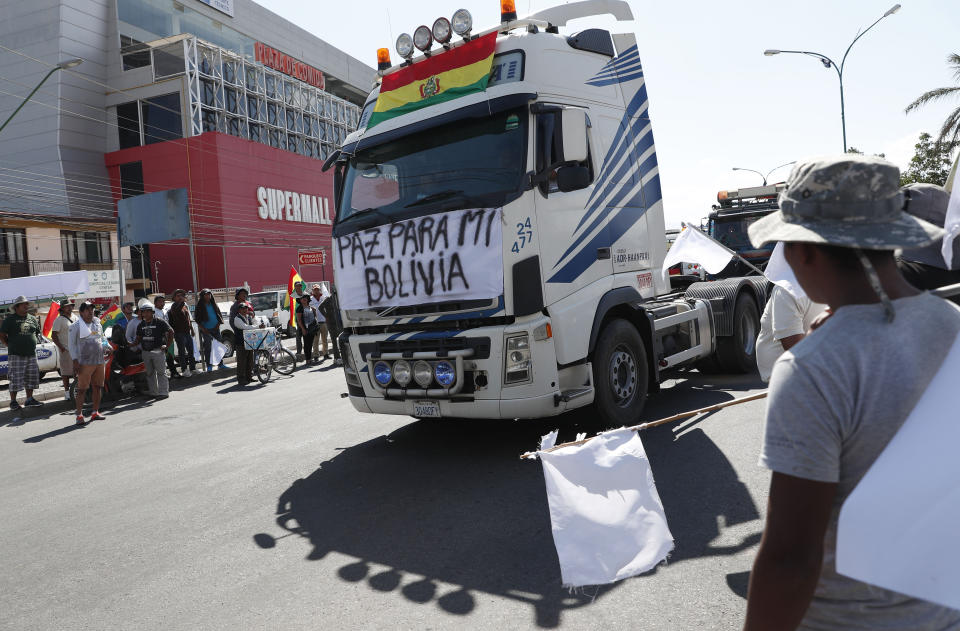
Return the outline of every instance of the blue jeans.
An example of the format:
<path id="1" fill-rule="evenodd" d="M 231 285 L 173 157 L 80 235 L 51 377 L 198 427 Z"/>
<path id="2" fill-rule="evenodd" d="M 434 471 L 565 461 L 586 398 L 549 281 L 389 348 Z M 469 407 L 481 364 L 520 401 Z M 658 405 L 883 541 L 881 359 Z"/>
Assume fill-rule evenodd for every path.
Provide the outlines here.
<path id="1" fill-rule="evenodd" d="M 177 345 L 178 359 L 181 371 L 186 371 L 189 362 L 189 367 L 192 372 L 196 369 L 196 361 L 194 357 L 194 347 L 192 335 L 175 333 L 175 340 Z"/>

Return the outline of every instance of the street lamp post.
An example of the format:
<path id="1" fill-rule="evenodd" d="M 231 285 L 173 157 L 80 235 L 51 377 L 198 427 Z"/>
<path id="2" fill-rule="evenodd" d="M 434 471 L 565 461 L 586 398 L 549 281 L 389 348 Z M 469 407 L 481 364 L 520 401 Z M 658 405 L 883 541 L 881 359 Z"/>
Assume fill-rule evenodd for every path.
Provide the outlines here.
<path id="1" fill-rule="evenodd" d="M 764 51 L 764 56 L 772 56 L 783 53 L 808 55 L 816 58 L 828 69 L 832 67 L 837 71 L 840 87 L 841 117 L 843 137 L 844 154 L 847 150 L 847 145 L 845 123 L 845 111 L 843 81 L 843 73 L 846 59 L 853 45 L 864 35 L 883 19 L 898 12 L 901 8 L 901 4 L 895 4 L 879 18 L 867 28 L 860 32 L 847 48 L 839 66 L 838 66 L 827 56 L 813 51 L 795 50 L 768 49 Z"/>
<path id="2" fill-rule="evenodd" d="M 4 122 L 0 127 L 0 133 L 13 118 L 25 105 L 48 79 L 52 75 L 59 70 L 74 68 L 82 63 L 83 59 L 72 59 L 60 63 L 51 68 L 50 70 L 30 93 Z"/>
<path id="3" fill-rule="evenodd" d="M 765 175 L 759 171 L 751 169 L 746 168 L 734 167 L 731 169 L 734 171 L 747 171 L 755 173 L 759 175 L 763 178 L 763 186 L 767 186 L 769 176 L 775 171 L 786 166 L 794 165 L 797 161 L 792 161 L 787 163 L 780 165 L 772 169 Z"/>

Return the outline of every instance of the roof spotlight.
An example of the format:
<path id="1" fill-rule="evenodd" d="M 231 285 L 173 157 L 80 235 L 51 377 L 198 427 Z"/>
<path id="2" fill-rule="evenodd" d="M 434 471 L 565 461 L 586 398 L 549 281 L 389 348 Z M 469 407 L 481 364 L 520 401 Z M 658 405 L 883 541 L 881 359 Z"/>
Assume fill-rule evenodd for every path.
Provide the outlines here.
<path id="1" fill-rule="evenodd" d="M 440 17 L 433 23 L 432 30 L 433 38 L 441 45 L 448 43 L 452 37 L 451 22 L 444 17 Z"/>
<path id="2" fill-rule="evenodd" d="M 422 52 L 426 52 L 429 51 L 432 45 L 433 41 L 432 33 L 430 28 L 424 25 L 422 25 L 415 30 L 413 38 L 414 46 Z"/>
<path id="3" fill-rule="evenodd" d="M 408 59 L 413 55 L 414 49 L 413 38 L 408 33 L 402 33 L 397 39 L 395 48 L 399 55 L 404 59 Z"/>
<path id="4" fill-rule="evenodd" d="M 468 37 L 472 28 L 472 15 L 467 9 L 459 9 L 453 14 L 451 22 L 454 33 L 464 38 Z"/>

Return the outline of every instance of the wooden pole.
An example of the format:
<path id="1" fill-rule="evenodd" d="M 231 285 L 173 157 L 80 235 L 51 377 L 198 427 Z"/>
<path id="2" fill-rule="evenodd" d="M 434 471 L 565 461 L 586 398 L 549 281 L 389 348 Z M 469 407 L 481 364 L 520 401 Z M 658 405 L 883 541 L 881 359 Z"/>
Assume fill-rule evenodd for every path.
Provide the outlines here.
<path id="1" fill-rule="evenodd" d="M 687 418 L 737 405 L 744 403 L 762 399 L 767 397 L 768 392 L 765 390 L 759 393 L 687 412 L 681 413 L 655 421 L 641 424 L 626 428 L 632 431 L 641 431 Z M 577 441 L 564 443 L 542 451 L 542 453 L 548 453 L 566 447 L 582 445 L 604 434 L 602 433 L 596 436 Z M 521 455 L 520 459 L 536 459 L 539 452 L 528 452 Z"/>

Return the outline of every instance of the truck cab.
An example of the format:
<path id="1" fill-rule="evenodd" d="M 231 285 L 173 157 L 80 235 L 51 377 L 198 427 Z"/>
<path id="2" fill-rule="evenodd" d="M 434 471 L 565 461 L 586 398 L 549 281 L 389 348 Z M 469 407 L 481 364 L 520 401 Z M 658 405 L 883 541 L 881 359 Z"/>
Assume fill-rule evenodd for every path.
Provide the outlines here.
<path id="1" fill-rule="evenodd" d="M 758 267 L 763 268 L 771 255 L 773 247 L 771 243 L 759 249 L 751 245 L 748 235 L 748 229 L 751 224 L 778 209 L 777 197 L 785 188 L 784 182 L 772 185 L 719 191 L 717 197 L 717 204 L 713 206 L 713 211 L 703 223 L 704 231 L 720 243 L 733 250 L 747 261 Z M 717 276 L 721 278 L 740 276 L 747 273 L 748 269 L 741 261 L 735 259 Z"/>
<path id="2" fill-rule="evenodd" d="M 559 30 L 577 18 L 609 13 L 619 20 L 633 19 L 627 2 L 591 0 L 545 10 L 523 19 L 505 13 L 501 24 L 476 36 L 468 32 L 398 66 L 380 65 L 384 83 L 369 95 L 358 128 L 326 164 L 335 168 L 337 215 L 333 230 L 334 266 L 344 329 L 340 338 L 349 398 L 358 411 L 426 417 L 539 418 L 590 405 L 610 424 L 636 421 L 647 395 L 671 371 L 712 355 L 717 346 L 715 310 L 732 322 L 734 303 L 742 293 L 759 303 L 762 290 L 747 280 L 732 291 L 700 282 L 696 298 L 673 292 L 660 268 L 666 252 L 662 194 L 647 91 L 635 36 L 594 29 L 563 35 Z M 432 68 L 458 68 L 458 50 L 486 37 L 496 38 L 486 87 L 425 106 L 385 112 L 380 93 L 394 72 L 418 78 L 404 89 L 427 100 L 449 81 Z M 451 21 L 463 25 L 463 9 Z"/>

